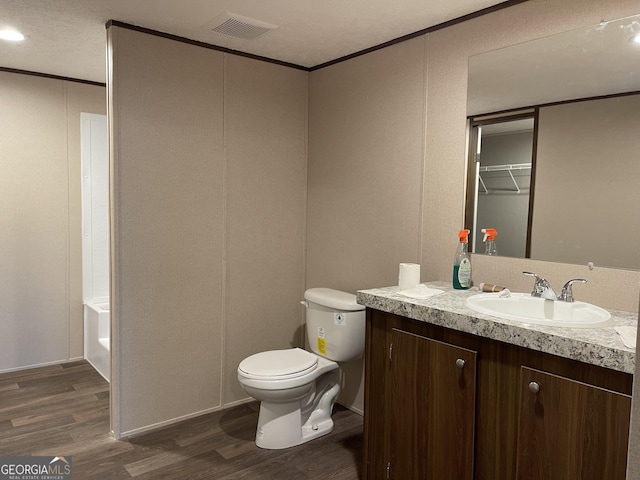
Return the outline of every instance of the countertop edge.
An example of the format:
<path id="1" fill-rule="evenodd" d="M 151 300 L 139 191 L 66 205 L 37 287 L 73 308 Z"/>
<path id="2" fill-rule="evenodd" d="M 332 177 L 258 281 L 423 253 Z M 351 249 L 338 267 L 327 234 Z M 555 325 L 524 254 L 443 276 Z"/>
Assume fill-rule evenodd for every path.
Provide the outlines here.
<path id="1" fill-rule="evenodd" d="M 528 324 L 520 324 L 476 312 L 466 307 L 466 297 L 480 292 L 478 290 L 454 291 L 444 282 L 430 282 L 425 284 L 432 288 L 441 289 L 445 293 L 423 300 L 417 300 L 398 295 L 398 287 L 388 287 L 366 290 L 361 290 L 356 293 L 357 302 L 367 307 L 463 332 L 587 363 L 627 373 L 633 374 L 635 369 L 635 350 L 625 346 L 613 326 L 621 325 L 637 325 L 637 314 L 609 310 L 612 315 L 613 327 L 586 329 L 541 326 Z"/>

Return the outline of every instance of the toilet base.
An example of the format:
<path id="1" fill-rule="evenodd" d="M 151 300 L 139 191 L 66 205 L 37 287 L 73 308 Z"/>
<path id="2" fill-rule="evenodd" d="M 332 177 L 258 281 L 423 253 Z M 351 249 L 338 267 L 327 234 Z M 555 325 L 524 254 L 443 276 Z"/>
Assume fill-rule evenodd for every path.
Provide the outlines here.
<path id="1" fill-rule="evenodd" d="M 318 385 L 319 396 L 314 396 L 288 403 L 261 402 L 256 435 L 256 445 L 261 448 L 268 449 L 283 449 L 302 444 L 329 433 L 333 430 L 334 423 L 331 417 L 334 402 L 340 391 L 340 385 L 334 381 L 335 375 L 330 375 L 325 379 L 320 379 Z"/>
<path id="2" fill-rule="evenodd" d="M 262 402 L 260 408 L 260 418 L 256 433 L 256 446 L 265 449 L 282 449 L 299 445 L 316 438 L 329 433 L 333 430 L 333 421 L 330 417 L 314 425 L 301 426 L 301 413 L 299 404 L 291 406 L 290 404 L 266 404 Z"/>

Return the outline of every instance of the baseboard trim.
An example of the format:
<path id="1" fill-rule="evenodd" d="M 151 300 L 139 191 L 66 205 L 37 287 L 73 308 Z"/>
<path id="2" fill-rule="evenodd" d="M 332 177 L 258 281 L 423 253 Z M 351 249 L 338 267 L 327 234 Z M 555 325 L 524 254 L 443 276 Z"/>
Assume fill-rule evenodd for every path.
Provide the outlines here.
<path id="1" fill-rule="evenodd" d="M 59 360 L 30 365 L 23 366 L 0 370 L 0 375 L 6 373 L 11 373 L 26 370 L 38 368 L 65 364 L 79 361 L 85 358 L 81 356 L 63 360 Z"/>
<path id="2" fill-rule="evenodd" d="M 241 405 L 253 402 L 254 402 L 258 401 L 251 397 L 247 397 L 247 398 L 227 403 L 223 404 L 223 405 L 222 409 L 226 409 L 235 407 Z"/>
<path id="3" fill-rule="evenodd" d="M 212 407 L 212 408 L 203 410 L 167 420 L 142 427 L 122 432 L 120 434 L 116 439 L 125 440 L 133 438 L 165 427 L 171 425 L 200 416 L 219 411 L 225 409 L 222 406 Z"/>
<path id="4" fill-rule="evenodd" d="M 138 436 L 158 430 L 167 426 L 200 416 L 231 408 L 256 401 L 256 400 L 251 397 L 247 397 L 247 398 L 227 403 L 221 406 L 211 408 L 167 420 L 139 428 L 123 432 L 121 434 L 117 439 L 122 440 L 131 439 Z M 353 412 L 362 416 L 364 415 L 363 411 L 357 408 L 339 403 L 345 408 Z"/>

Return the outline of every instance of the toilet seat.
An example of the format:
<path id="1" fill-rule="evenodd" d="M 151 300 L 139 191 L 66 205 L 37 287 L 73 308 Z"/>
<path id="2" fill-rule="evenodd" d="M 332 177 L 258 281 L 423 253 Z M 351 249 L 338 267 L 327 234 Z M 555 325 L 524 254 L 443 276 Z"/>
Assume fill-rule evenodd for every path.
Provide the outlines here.
<path id="1" fill-rule="evenodd" d="M 238 370 L 245 378 L 261 380 L 285 380 L 300 377 L 308 374 L 314 371 L 318 365 L 318 356 L 299 348 L 293 348 L 284 350 L 275 350 L 262 352 L 249 356 L 240 363 Z"/>

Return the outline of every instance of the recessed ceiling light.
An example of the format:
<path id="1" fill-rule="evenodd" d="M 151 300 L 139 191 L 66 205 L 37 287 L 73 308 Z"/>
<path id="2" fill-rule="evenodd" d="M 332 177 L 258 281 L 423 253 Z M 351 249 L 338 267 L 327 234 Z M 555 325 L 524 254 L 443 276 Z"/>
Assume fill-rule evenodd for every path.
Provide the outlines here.
<path id="1" fill-rule="evenodd" d="M 631 41 L 632 43 L 640 45 L 640 33 L 636 33 L 631 39 Z"/>
<path id="2" fill-rule="evenodd" d="M 16 30 L 8 29 L 2 29 L 4 30 L 0 30 L 0 39 L 16 42 L 21 41 L 25 38 L 23 34 Z"/>

